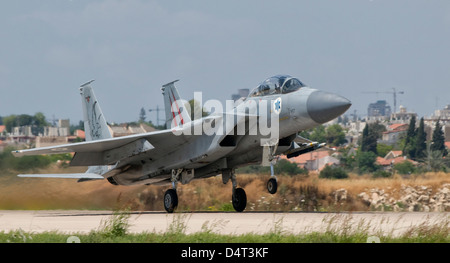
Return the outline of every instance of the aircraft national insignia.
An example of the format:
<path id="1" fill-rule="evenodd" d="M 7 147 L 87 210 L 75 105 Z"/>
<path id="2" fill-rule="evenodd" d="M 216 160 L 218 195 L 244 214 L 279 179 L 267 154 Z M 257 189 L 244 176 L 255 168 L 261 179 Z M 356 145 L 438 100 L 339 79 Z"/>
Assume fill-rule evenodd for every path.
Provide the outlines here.
<path id="1" fill-rule="evenodd" d="M 274 101 L 273 106 L 274 111 L 276 114 L 280 114 L 281 110 L 281 103 L 282 105 L 281 97 L 279 97 Z"/>
<path id="2" fill-rule="evenodd" d="M 89 104 L 90 100 L 90 96 L 88 96 L 84 98 L 86 99 Z"/>

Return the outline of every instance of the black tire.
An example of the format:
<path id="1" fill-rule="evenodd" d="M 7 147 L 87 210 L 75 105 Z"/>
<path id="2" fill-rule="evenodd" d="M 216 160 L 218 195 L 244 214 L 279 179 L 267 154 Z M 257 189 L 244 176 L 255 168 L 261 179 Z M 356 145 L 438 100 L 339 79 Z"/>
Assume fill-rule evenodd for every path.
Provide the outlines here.
<path id="1" fill-rule="evenodd" d="M 172 189 L 168 189 L 165 193 L 164 198 L 164 206 L 165 210 L 169 213 L 173 213 L 173 212 L 176 208 L 178 204 L 178 198 L 176 190 Z"/>
<path id="2" fill-rule="evenodd" d="M 232 196 L 232 203 L 234 208 L 237 212 L 241 212 L 245 210 L 247 202 L 247 198 L 244 189 L 240 188 L 236 188 Z"/>
<path id="3" fill-rule="evenodd" d="M 267 183 L 267 189 L 270 194 L 275 194 L 277 191 L 277 180 L 274 178 L 270 178 Z"/>

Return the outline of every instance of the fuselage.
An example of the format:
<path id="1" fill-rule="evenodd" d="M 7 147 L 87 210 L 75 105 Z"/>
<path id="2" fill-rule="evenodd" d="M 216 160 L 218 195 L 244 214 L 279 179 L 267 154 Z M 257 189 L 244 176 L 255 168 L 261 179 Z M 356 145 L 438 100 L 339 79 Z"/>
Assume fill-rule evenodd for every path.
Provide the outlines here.
<path id="1" fill-rule="evenodd" d="M 268 79 L 252 91 L 248 97 L 244 99 L 237 105 L 228 111 L 213 113 L 208 116 L 172 129 L 174 133 L 184 136 L 186 142 L 175 148 L 166 150 L 166 154 L 153 157 L 151 152 L 131 158 L 111 171 L 110 182 L 127 185 L 134 184 L 153 184 L 170 183 L 172 171 L 181 169 L 192 172 L 187 182 L 193 179 L 209 177 L 240 166 L 261 163 L 264 145 L 270 145 L 276 149 L 275 155 L 279 155 L 290 148 L 293 140 L 298 132 L 309 129 L 338 117 L 346 111 L 351 105 L 350 101 L 338 95 L 309 88 L 298 80 L 289 76 L 279 75 Z"/>

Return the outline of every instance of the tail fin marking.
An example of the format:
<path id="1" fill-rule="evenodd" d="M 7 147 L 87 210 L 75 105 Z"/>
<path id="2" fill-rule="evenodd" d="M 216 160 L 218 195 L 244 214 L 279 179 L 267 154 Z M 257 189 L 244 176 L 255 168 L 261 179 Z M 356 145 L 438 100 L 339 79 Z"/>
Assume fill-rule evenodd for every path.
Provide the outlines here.
<path id="1" fill-rule="evenodd" d="M 188 113 L 184 104 L 185 101 L 181 100 L 177 90 L 174 84 L 177 80 L 164 85 L 163 86 L 162 91 L 163 91 L 165 107 L 166 119 L 166 124 L 167 128 L 180 126 L 191 121 L 191 119 Z"/>
<path id="2" fill-rule="evenodd" d="M 105 118 L 100 107 L 93 90 L 90 85 L 93 81 L 93 80 L 82 85 L 81 84 L 80 91 L 82 101 L 84 124 L 86 135 L 86 141 L 90 141 L 109 138 L 113 138 L 110 132 Z"/>

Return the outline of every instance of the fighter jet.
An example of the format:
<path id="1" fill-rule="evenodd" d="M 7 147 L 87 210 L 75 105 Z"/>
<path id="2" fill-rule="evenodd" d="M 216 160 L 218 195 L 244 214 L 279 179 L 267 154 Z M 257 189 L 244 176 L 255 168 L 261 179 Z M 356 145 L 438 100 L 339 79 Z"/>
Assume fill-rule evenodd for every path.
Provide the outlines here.
<path id="1" fill-rule="evenodd" d="M 216 102 L 211 108 L 211 112 L 208 116 L 192 120 L 187 108 L 189 104 L 182 100 L 175 85 L 176 81 L 165 84 L 161 88 L 164 99 L 167 129 L 148 133 L 112 138 L 105 118 L 91 86 L 92 81 L 82 84 L 80 89 L 86 138 L 85 142 L 22 150 L 13 151 L 13 155 L 17 157 L 32 155 L 64 153 L 75 153 L 69 165 L 76 166 L 88 166 L 87 172 L 78 174 L 23 174 L 18 176 L 26 177 L 77 178 L 79 182 L 104 179 L 114 185 L 172 185 L 165 193 L 163 205 L 167 212 L 172 213 L 178 205 L 177 187 L 179 183 L 186 184 L 194 180 L 221 175 L 223 184 L 232 181 L 232 203 L 235 210 L 241 212 L 245 210 L 247 199 L 244 189 L 238 187 L 235 169 L 239 167 L 254 164 L 260 164 L 272 167 L 278 156 L 285 155 L 290 158 L 324 147 L 324 143 L 313 142 L 299 136 L 300 131 L 307 130 L 332 120 L 344 113 L 352 105 L 349 100 L 341 96 L 311 88 L 297 78 L 286 75 L 276 75 L 265 80 L 250 92 L 249 96 L 228 104 L 225 108 Z M 277 180 L 272 168 L 271 178 L 267 181 L 267 190 L 274 195 L 277 190 Z"/>

